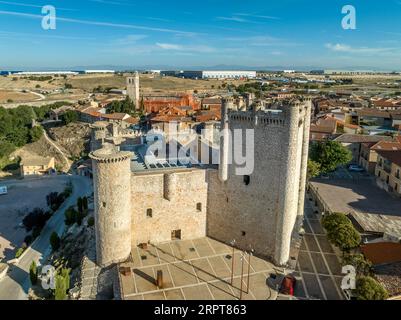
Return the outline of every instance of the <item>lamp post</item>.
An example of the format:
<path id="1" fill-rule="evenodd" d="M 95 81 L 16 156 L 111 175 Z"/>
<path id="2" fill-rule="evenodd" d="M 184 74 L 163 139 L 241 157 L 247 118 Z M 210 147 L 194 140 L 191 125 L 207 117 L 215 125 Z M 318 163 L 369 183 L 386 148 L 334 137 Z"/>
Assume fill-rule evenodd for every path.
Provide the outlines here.
<path id="1" fill-rule="evenodd" d="M 240 293 L 240 300 L 242 300 L 243 290 L 243 276 L 244 262 L 245 258 L 241 253 L 241 278 Z"/>
<path id="2" fill-rule="evenodd" d="M 250 245 L 250 250 L 248 254 L 249 258 L 248 259 L 248 270 L 247 287 L 247 295 L 249 292 L 250 276 L 251 261 L 251 257 L 252 257 L 254 251 Z"/>
<path id="3" fill-rule="evenodd" d="M 234 269 L 234 264 L 235 250 L 235 246 L 234 248 L 236 241 L 234 238 L 230 243 L 233 249 L 232 256 L 232 263 L 231 282 L 231 286 L 233 286 Z"/>

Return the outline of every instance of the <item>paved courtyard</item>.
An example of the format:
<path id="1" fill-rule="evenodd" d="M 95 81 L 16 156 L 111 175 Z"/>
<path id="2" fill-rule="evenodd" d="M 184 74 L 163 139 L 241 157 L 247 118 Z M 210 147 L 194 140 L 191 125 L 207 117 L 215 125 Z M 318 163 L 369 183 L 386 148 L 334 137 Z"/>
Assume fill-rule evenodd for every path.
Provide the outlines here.
<path id="1" fill-rule="evenodd" d="M 26 235 L 25 229 L 20 226 L 23 219 L 27 214 L 35 208 L 42 208 L 47 209 L 46 196 L 51 192 L 62 192 L 65 188 L 68 177 L 58 176 L 54 177 L 47 177 L 35 179 L 31 179 L 10 181 L 0 181 L 0 185 L 4 185 L 8 187 L 8 194 L 0 196 L 0 261 L 3 259 L 8 260 L 14 258 L 16 249 L 22 244 Z"/>
<path id="2" fill-rule="evenodd" d="M 305 234 L 302 241 L 302 244 L 295 273 L 293 275 L 298 279 L 295 294 L 298 299 L 340 300 L 345 298 L 340 287 L 343 276 L 341 273 L 341 264 L 331 245 L 328 241 L 325 233 L 320 223 L 320 215 L 315 213 L 316 209 L 310 201 L 306 200 L 305 205 L 305 217 L 304 222 Z"/>
<path id="3" fill-rule="evenodd" d="M 132 271 L 130 275 L 120 274 L 124 299 L 130 300 L 236 300 L 240 298 L 241 276 L 241 253 L 237 249 L 234 258 L 234 274 L 233 285 L 231 285 L 232 247 L 209 238 L 200 238 L 202 239 L 170 242 L 158 245 L 148 245 L 147 250 L 133 248 L 133 262 L 121 264 L 120 267 L 130 267 Z M 272 264 L 256 257 L 252 257 L 251 262 L 249 282 L 249 291 L 247 291 L 248 277 L 248 264 L 244 262 L 243 291 L 243 299 L 260 300 L 277 299 L 277 292 L 269 286 L 267 280 L 272 273 L 276 273 Z M 163 272 L 164 283 L 163 290 L 156 287 L 155 280 L 159 270 Z"/>

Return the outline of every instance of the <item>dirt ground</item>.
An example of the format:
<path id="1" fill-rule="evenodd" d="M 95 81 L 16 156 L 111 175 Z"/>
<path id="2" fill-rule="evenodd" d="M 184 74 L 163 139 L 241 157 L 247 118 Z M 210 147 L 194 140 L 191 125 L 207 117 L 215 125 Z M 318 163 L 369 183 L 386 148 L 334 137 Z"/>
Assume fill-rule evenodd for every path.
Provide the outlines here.
<path id="1" fill-rule="evenodd" d="M 8 260 L 14 258 L 15 252 L 22 244 L 26 235 L 26 231 L 20 225 L 25 215 L 35 208 L 40 208 L 47 209 L 46 195 L 52 192 L 62 192 L 65 188 L 68 177 L 60 176 L 50 177 L 31 179 L 28 180 L 0 181 L 0 185 L 7 185 L 9 194 L 0 196 L 0 261 L 3 259 Z"/>
<path id="2" fill-rule="evenodd" d="M 29 92 L 20 92 L 12 90 L 0 90 L 0 103 L 4 103 L 11 102 L 8 100 L 12 100 L 14 102 L 24 102 L 38 100 L 39 96 L 36 95 Z"/>
<path id="3" fill-rule="evenodd" d="M 199 80 L 183 79 L 172 77 L 161 77 L 157 75 L 147 75 L 145 74 L 140 76 L 141 89 L 145 92 L 156 91 L 184 91 L 203 90 L 215 88 L 216 89 L 224 83 L 238 85 L 247 82 L 242 80 L 229 80 L 225 81 L 221 80 Z M 74 88 L 80 88 L 91 92 L 96 87 L 101 86 L 105 88 L 110 87 L 121 89 L 126 89 L 126 77 L 117 75 L 79 75 L 68 79 L 68 82 L 73 85 Z"/>

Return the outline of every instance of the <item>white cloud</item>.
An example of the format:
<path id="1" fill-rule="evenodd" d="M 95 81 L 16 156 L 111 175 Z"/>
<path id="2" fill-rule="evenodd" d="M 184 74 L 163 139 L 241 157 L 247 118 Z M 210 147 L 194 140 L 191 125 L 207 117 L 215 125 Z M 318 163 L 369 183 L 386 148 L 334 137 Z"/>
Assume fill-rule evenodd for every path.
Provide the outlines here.
<path id="1" fill-rule="evenodd" d="M 239 22 L 241 23 L 245 22 L 249 22 L 248 20 L 238 17 L 233 16 L 229 17 L 226 17 L 220 16 L 215 18 L 218 20 L 229 21 Z"/>
<path id="2" fill-rule="evenodd" d="M 338 52 L 352 53 L 361 54 L 374 54 L 386 52 L 390 52 L 396 48 L 382 48 L 362 47 L 353 47 L 349 45 L 337 43 L 337 44 L 326 43 L 325 47 L 333 51 Z"/>
<path id="3" fill-rule="evenodd" d="M 180 45 L 165 43 L 156 43 L 156 47 L 157 46 L 162 49 L 167 50 L 183 50 L 183 47 Z"/>
<path id="4" fill-rule="evenodd" d="M 216 51 L 215 48 L 209 46 L 201 45 L 184 45 L 168 43 L 156 43 L 156 46 L 164 50 L 183 51 L 191 52 L 208 53 Z"/>
<path id="5" fill-rule="evenodd" d="M 63 18 L 58 16 L 57 21 L 67 22 L 71 23 L 89 25 L 118 28 L 133 29 L 152 31 L 167 33 L 186 34 L 190 35 L 194 35 L 196 33 L 184 31 L 164 28 L 151 27 L 128 24 L 111 23 L 109 22 L 93 21 L 83 20 L 67 18 Z M 0 11 L 0 15 L 18 16 L 19 17 L 39 19 L 43 19 L 42 15 L 24 13 L 20 12 L 6 11 Z"/>
<path id="6" fill-rule="evenodd" d="M 281 18 L 273 16 L 261 15 L 245 13 L 236 13 L 233 15 L 238 16 L 243 16 L 256 18 L 272 20 L 278 20 Z"/>

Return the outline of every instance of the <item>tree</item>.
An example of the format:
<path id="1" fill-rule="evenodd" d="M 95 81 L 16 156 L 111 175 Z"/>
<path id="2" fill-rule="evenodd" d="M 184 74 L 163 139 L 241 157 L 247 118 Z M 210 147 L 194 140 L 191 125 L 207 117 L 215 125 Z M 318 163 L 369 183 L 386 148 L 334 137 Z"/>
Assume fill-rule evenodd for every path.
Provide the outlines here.
<path id="1" fill-rule="evenodd" d="M 86 196 L 82 198 L 83 207 L 84 211 L 87 211 L 88 209 L 88 199 Z"/>
<path id="2" fill-rule="evenodd" d="M 88 226 L 90 227 L 94 226 L 95 221 L 94 218 L 95 217 L 90 217 L 88 220 Z"/>
<path id="3" fill-rule="evenodd" d="M 352 159 L 352 153 L 348 149 L 344 147 L 339 143 L 335 141 L 327 141 L 323 142 L 319 142 L 312 145 L 311 150 L 310 159 L 320 165 L 320 169 L 322 173 L 328 173 L 334 171 L 338 166 L 348 164 Z"/>
<path id="4" fill-rule="evenodd" d="M 352 224 L 339 224 L 335 229 L 327 233 L 328 240 L 338 247 L 344 252 L 348 252 L 352 249 L 358 247 L 361 241 L 361 237 L 358 231 L 354 228 Z"/>
<path id="5" fill-rule="evenodd" d="M 371 274 L 372 268 L 372 264 L 370 261 L 366 260 L 364 256 L 361 254 L 347 254 L 343 259 L 343 265 L 351 265 L 355 267 L 358 276 L 367 276 Z"/>
<path id="6" fill-rule="evenodd" d="M 72 110 L 68 110 L 62 115 L 62 119 L 65 125 L 69 125 L 67 124 L 78 121 L 79 117 L 77 113 L 78 112 L 76 112 Z"/>
<path id="7" fill-rule="evenodd" d="M 38 279 L 38 275 L 37 268 L 35 261 L 32 261 L 32 262 L 29 269 L 30 279 L 32 285 L 36 285 Z"/>
<path id="8" fill-rule="evenodd" d="M 65 224 L 68 226 L 72 225 L 77 221 L 77 217 L 78 213 L 74 208 L 75 207 L 69 207 L 65 212 Z"/>
<path id="9" fill-rule="evenodd" d="M 50 237 L 50 243 L 53 251 L 56 251 L 60 246 L 61 241 L 60 238 L 56 232 L 53 232 Z"/>
<path id="10" fill-rule="evenodd" d="M 308 160 L 307 173 L 308 180 L 309 179 L 316 177 L 320 175 L 320 164 L 314 161 L 310 160 Z"/>
<path id="11" fill-rule="evenodd" d="M 356 288 L 355 292 L 358 300 L 384 300 L 388 299 L 388 292 L 383 288 L 381 284 L 377 282 L 374 278 L 365 276 L 362 276 L 356 279 Z"/>
<path id="12" fill-rule="evenodd" d="M 335 232 L 339 225 L 343 224 L 347 224 L 352 225 L 352 223 L 350 219 L 343 213 L 335 212 L 335 213 L 324 215 L 322 219 L 322 225 L 326 230 L 328 232 Z"/>
<path id="13" fill-rule="evenodd" d="M 36 126 L 32 128 L 29 133 L 30 137 L 30 142 L 35 142 L 39 140 L 43 135 L 43 128 L 40 126 Z"/>
<path id="14" fill-rule="evenodd" d="M 81 197 L 80 196 L 77 200 L 77 202 L 78 212 L 82 213 L 84 210 L 83 205 L 83 201 Z"/>
<path id="15" fill-rule="evenodd" d="M 64 268 L 56 275 L 55 288 L 55 300 L 66 300 L 67 296 L 67 291 L 69 290 L 70 284 L 70 278 L 69 274 L 70 270 L 68 269 L 64 269 Z"/>

